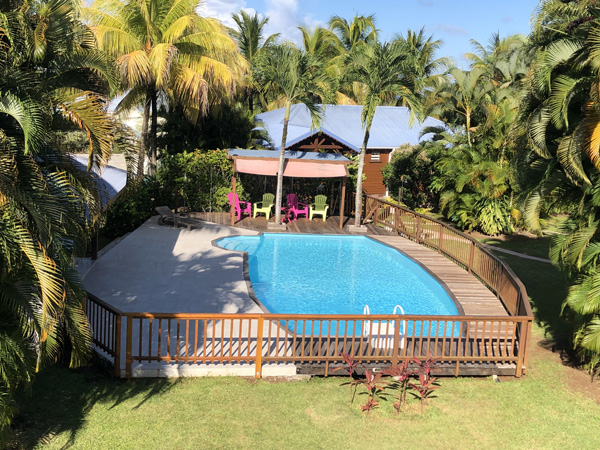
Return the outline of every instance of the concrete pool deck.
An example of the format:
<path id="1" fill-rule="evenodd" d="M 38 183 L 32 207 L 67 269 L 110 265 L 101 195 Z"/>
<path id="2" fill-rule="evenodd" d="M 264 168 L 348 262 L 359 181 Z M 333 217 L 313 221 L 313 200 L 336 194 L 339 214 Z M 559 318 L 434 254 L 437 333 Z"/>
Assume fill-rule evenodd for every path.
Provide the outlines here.
<path id="1" fill-rule="evenodd" d="M 83 280 L 86 290 L 124 312 L 207 313 L 259 313 L 263 312 L 250 297 L 243 273 L 243 258 L 241 254 L 214 247 L 210 242 L 216 238 L 233 235 L 256 235 L 256 232 L 204 222 L 202 228 L 189 230 L 183 228 L 175 229 L 169 226 L 159 226 L 155 215 L 104 255 L 88 270 Z"/>
<path id="2" fill-rule="evenodd" d="M 243 274 L 243 256 L 239 253 L 221 249 L 211 245 L 214 239 L 234 235 L 256 235 L 256 232 L 205 222 L 201 228 L 190 230 L 183 228 L 176 229 L 165 225 L 159 225 L 155 215 L 126 237 L 96 261 L 84 276 L 83 281 L 87 291 L 123 312 L 178 313 L 264 313 L 250 296 Z M 157 362 L 135 364 L 132 370 L 132 377 L 164 377 L 225 375 L 254 376 L 254 366 L 247 364 L 212 364 L 208 365 L 168 364 Z M 265 366 L 267 376 L 292 376 L 296 374 L 295 365 L 280 365 Z M 133 331 L 134 347 L 138 345 L 138 327 Z M 123 333 L 121 345 L 125 346 L 125 337 Z M 241 333 L 247 333 L 245 323 Z M 249 335 L 256 335 L 256 331 L 252 329 Z M 124 367 L 124 354 L 120 366 Z M 159 342 L 152 340 L 155 348 Z M 218 337 L 220 329 L 215 329 Z M 209 326 L 208 333 L 213 331 Z"/>

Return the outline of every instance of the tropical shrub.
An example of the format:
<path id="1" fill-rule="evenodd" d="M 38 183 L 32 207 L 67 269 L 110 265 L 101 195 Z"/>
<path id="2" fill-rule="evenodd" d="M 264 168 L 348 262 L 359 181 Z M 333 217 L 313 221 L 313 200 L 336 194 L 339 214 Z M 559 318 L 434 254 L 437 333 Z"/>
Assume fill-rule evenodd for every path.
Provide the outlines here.
<path id="1" fill-rule="evenodd" d="M 396 401 L 393 406 L 398 415 L 406 403 L 407 392 L 420 401 L 421 415 L 428 399 L 435 397 L 432 393 L 440 387 L 438 380 L 431 373 L 439 363 L 439 359 L 433 358 L 429 353 L 425 359 L 413 358 L 404 360 L 400 365 L 391 366 L 380 373 L 376 373 L 372 370 L 367 369 L 363 378 L 358 377 L 356 371 L 363 364 L 353 356 L 344 352 L 340 353 L 346 365 L 335 368 L 333 372 L 346 369 L 350 380 L 341 384 L 350 386 L 350 403 L 352 405 L 357 386 L 362 386 L 365 390 L 358 395 L 367 395 L 365 403 L 360 406 L 361 411 L 368 413 L 380 405 L 378 400 L 386 397 L 386 390 L 397 390 Z M 383 376 L 390 376 L 386 381 Z"/>
<path id="2" fill-rule="evenodd" d="M 164 157 L 157 177 L 164 189 L 178 195 L 178 207 L 184 204 L 193 211 L 219 211 L 226 210 L 228 203 L 227 195 L 231 190 L 231 178 L 233 174 L 232 162 L 227 158 L 227 150 L 216 150 L 204 151 L 197 150 L 193 152 L 185 152 L 175 155 L 170 155 Z M 240 197 L 244 198 L 243 182 L 239 181 L 237 185 L 237 191 Z"/>
<path id="3" fill-rule="evenodd" d="M 438 196 L 430 187 L 434 173 L 434 164 L 444 150 L 443 146 L 432 143 L 427 143 L 411 148 L 401 148 L 395 151 L 390 162 L 383 169 L 384 184 L 388 187 L 391 197 L 398 200 L 401 195 L 401 202 L 410 208 L 437 206 Z"/>
<path id="4" fill-rule="evenodd" d="M 173 197 L 172 192 L 165 190 L 163 186 L 156 177 L 146 177 L 140 180 L 130 181 L 125 190 L 110 206 L 107 211 L 106 223 L 103 229 L 104 235 L 109 238 L 115 238 L 134 230 L 144 223 L 147 219 L 156 214 L 154 209 L 156 206 L 169 205 L 173 204 Z"/>
<path id="5" fill-rule="evenodd" d="M 86 294 L 73 263 L 75 258 L 84 254 L 92 231 L 97 227 L 100 214 L 100 199 L 93 180 L 73 162 L 63 147 L 62 132 L 69 131 L 85 138 L 90 167 L 101 167 L 111 155 L 114 127 L 104 111 L 105 100 L 115 88 L 115 77 L 109 60 L 96 49 L 90 31 L 78 19 L 76 3 L 68 0 L 0 2 L 0 432 L 9 423 L 15 411 L 12 395 L 16 389 L 32 381 L 34 372 L 63 359 L 73 367 L 83 364 L 89 356 L 91 337 L 83 305 Z"/>

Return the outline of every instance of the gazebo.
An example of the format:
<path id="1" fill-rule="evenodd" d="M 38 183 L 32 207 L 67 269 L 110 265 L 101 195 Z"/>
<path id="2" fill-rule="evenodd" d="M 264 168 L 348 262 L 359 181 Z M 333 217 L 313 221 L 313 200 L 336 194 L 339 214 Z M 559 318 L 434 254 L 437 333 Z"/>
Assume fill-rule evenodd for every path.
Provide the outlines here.
<path id="1" fill-rule="evenodd" d="M 340 206 L 340 222 L 339 227 L 343 228 L 346 186 L 348 174 L 347 166 L 351 161 L 339 153 L 285 151 L 284 177 L 305 178 L 342 178 L 342 188 Z M 233 162 L 232 191 L 236 192 L 236 173 L 272 176 L 277 176 L 279 165 L 279 151 L 263 150 L 229 149 L 229 157 Z M 233 206 L 232 205 L 231 224 L 234 224 Z"/>

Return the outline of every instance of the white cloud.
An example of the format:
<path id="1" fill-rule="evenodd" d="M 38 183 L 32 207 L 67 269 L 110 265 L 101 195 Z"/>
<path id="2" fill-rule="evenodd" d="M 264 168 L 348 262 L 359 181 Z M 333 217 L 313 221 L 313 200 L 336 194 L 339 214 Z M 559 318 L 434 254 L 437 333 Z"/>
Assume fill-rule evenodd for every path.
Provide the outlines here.
<path id="1" fill-rule="evenodd" d="M 280 40 L 284 41 L 289 40 L 300 46 L 302 41 L 301 34 L 297 26 L 303 26 L 312 29 L 318 26 L 325 26 L 324 21 L 314 18 L 313 14 L 300 13 L 298 4 L 298 0 L 266 0 L 267 10 L 265 15 L 270 19 L 266 27 L 265 35 L 280 33 Z"/>
<path id="2" fill-rule="evenodd" d="M 202 16 L 216 18 L 218 19 L 227 26 L 234 27 L 235 23 L 232 19 L 232 14 L 242 9 L 252 15 L 257 11 L 251 8 L 245 8 L 246 4 L 246 0 L 205 0 L 199 7 L 198 11 Z"/>
<path id="3" fill-rule="evenodd" d="M 277 33 L 281 34 L 280 38 L 283 40 L 290 40 L 296 43 L 300 41 L 301 34 L 297 28 L 300 21 L 297 0 L 266 0 L 267 7 L 266 16 L 270 19 L 266 27 L 266 35 Z"/>

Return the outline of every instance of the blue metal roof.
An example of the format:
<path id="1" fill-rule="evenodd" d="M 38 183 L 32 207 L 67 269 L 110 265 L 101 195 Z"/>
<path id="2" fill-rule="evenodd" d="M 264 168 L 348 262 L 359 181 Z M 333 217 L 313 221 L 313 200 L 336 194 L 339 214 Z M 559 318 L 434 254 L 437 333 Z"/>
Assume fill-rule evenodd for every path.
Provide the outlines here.
<path id="1" fill-rule="evenodd" d="M 288 159 L 314 161 L 349 162 L 349 159 L 340 154 L 334 153 L 306 152 L 294 151 L 285 151 L 285 158 Z M 272 158 L 279 159 L 279 151 L 271 150 L 257 150 L 235 149 L 229 149 L 229 155 L 232 156 L 260 158 Z"/>
<path id="2" fill-rule="evenodd" d="M 110 200 L 115 196 L 125 187 L 127 180 L 127 173 L 125 170 L 117 168 L 113 166 L 107 165 L 102 172 L 100 176 L 94 168 L 90 175 L 95 179 L 100 195 L 102 206 L 106 206 Z M 73 155 L 74 163 L 84 171 L 87 170 L 88 157 L 84 155 Z"/>
<path id="3" fill-rule="evenodd" d="M 294 144 L 320 131 L 325 133 L 359 153 L 364 137 L 364 131 L 361 120 L 362 106 L 358 105 L 323 105 L 323 119 L 318 129 L 311 129 L 312 120 L 309 112 L 304 104 L 294 104 L 291 108 L 286 147 Z M 395 148 L 405 144 L 415 145 L 431 137 L 427 135 L 420 137 L 421 130 L 427 127 L 433 127 L 446 126 L 442 121 L 429 117 L 422 122 L 410 125 L 410 110 L 405 107 L 379 106 L 376 110 L 371 128 L 368 149 L 382 149 Z M 284 108 L 275 110 L 256 115 L 255 121 L 260 122 L 269 133 L 274 149 L 280 149 L 283 129 Z"/>

